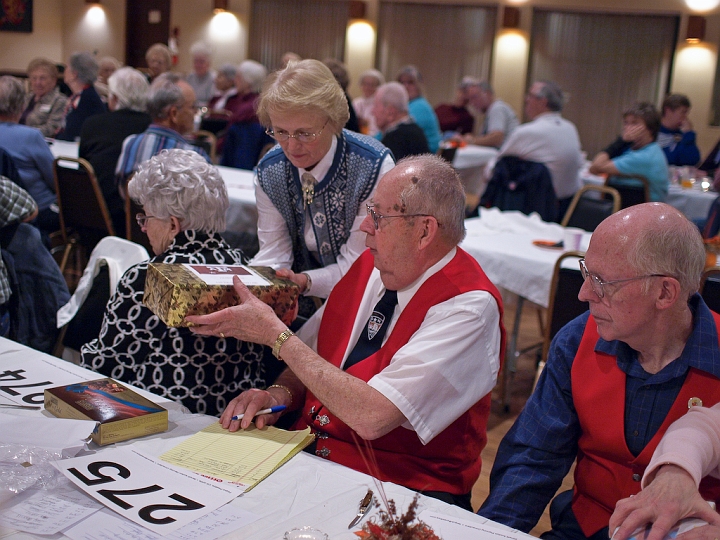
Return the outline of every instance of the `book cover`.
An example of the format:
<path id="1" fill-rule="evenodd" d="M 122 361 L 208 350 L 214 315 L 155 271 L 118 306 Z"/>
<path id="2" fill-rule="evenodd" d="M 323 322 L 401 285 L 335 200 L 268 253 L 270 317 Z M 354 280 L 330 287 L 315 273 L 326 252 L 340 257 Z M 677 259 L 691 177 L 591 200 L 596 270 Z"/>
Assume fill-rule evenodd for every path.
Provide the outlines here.
<path id="1" fill-rule="evenodd" d="M 105 445 L 151 434 L 163 432 L 168 429 L 168 411 L 114 380 L 110 378 L 99 379 L 44 389 L 44 404 L 46 410 L 57 417 L 74 419 L 93 420 L 98 422 L 91 438 L 99 445 Z"/>

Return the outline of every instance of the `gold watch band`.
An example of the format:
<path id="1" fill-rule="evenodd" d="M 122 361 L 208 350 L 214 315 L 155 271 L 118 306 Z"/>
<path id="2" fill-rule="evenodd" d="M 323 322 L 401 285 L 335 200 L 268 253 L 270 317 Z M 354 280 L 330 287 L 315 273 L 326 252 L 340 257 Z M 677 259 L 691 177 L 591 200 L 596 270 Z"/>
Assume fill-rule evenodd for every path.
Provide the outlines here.
<path id="1" fill-rule="evenodd" d="M 280 354 L 280 350 L 282 346 L 288 339 L 295 334 L 289 329 L 287 329 L 281 333 L 276 340 L 272 348 L 272 353 L 277 359 L 282 361 Z"/>

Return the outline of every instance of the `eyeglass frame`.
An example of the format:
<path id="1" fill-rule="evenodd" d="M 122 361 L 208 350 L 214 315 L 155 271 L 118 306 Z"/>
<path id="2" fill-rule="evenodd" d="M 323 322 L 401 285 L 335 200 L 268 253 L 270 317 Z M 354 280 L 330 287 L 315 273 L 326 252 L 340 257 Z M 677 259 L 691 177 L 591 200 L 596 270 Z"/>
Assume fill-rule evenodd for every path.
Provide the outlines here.
<path id="1" fill-rule="evenodd" d="M 279 138 L 273 127 L 266 128 L 265 133 L 272 138 L 280 143 L 286 142 L 293 138 L 303 144 L 308 144 L 313 143 L 324 130 L 329 122 L 330 119 L 328 118 L 322 128 L 317 133 L 297 132 L 291 134 L 283 130 L 286 135 L 286 138 Z M 304 140 L 300 137 L 309 137 L 311 140 Z"/>
<path id="2" fill-rule="evenodd" d="M 152 218 L 155 219 L 163 219 L 156 216 L 148 215 L 147 215 L 143 213 L 137 213 L 135 217 L 136 221 L 141 228 L 145 227 L 147 223 L 148 220 Z"/>
<path id="3" fill-rule="evenodd" d="M 402 215 L 404 214 L 396 215 L 383 215 L 375 212 L 374 208 L 374 204 L 370 204 L 366 203 L 367 214 L 371 217 L 375 227 L 375 230 L 379 230 L 380 219 L 395 218 L 400 218 L 423 217 L 435 217 L 429 214 L 414 214 Z"/>
<path id="4" fill-rule="evenodd" d="M 674 277 L 663 274 L 651 274 L 615 280 L 603 281 L 598 275 L 588 271 L 585 262 L 585 258 L 583 258 L 578 261 L 582 278 L 586 282 L 590 277 L 590 285 L 593 292 L 601 299 L 605 297 L 604 286 L 650 278 L 653 277 Z"/>

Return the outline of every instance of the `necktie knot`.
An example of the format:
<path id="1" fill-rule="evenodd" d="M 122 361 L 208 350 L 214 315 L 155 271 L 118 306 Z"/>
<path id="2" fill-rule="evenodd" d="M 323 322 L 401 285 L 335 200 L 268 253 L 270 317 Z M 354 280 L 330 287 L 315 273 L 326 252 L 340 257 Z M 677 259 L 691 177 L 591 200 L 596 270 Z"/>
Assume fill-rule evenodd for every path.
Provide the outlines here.
<path id="1" fill-rule="evenodd" d="M 398 304 L 397 291 L 387 290 L 375 306 L 365 328 L 347 359 L 344 366 L 345 370 L 356 363 L 370 356 L 379 350 L 386 334 L 396 306 Z"/>

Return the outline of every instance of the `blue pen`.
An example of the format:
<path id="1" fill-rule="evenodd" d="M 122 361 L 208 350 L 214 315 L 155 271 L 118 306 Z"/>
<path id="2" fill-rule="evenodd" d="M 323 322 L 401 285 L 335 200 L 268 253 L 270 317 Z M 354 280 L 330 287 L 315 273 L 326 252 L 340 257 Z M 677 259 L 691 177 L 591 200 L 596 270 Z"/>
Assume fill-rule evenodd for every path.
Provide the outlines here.
<path id="1" fill-rule="evenodd" d="M 280 412 L 286 409 L 285 404 L 276 406 L 258 411 L 255 416 L 266 414 L 271 414 L 275 413 Z M 232 416 L 232 420 L 238 420 L 242 419 L 245 415 L 242 414 L 238 415 Z"/>

